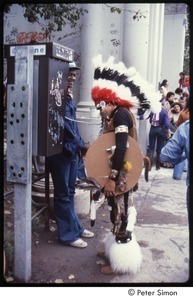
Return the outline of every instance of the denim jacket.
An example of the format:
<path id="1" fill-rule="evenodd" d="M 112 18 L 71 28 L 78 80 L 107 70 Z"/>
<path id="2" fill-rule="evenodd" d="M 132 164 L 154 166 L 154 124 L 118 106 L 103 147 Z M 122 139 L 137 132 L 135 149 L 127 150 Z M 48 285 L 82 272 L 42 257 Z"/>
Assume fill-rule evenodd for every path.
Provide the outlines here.
<path id="1" fill-rule="evenodd" d="M 189 186 L 189 154 L 190 150 L 189 145 L 189 126 L 190 122 L 191 121 L 187 120 L 178 127 L 175 132 L 173 136 L 162 149 L 161 152 L 160 159 L 161 161 L 170 163 L 177 164 L 186 159 L 187 157 L 188 163 L 187 177 L 186 182 L 187 186 Z"/>
<path id="2" fill-rule="evenodd" d="M 66 100 L 65 120 L 64 123 L 64 145 L 63 143 L 64 149 L 64 153 L 70 156 L 75 155 L 81 151 L 84 147 L 85 144 L 79 133 L 78 123 L 76 121 L 76 109 L 75 105 L 73 101 L 69 95 L 67 95 Z"/>

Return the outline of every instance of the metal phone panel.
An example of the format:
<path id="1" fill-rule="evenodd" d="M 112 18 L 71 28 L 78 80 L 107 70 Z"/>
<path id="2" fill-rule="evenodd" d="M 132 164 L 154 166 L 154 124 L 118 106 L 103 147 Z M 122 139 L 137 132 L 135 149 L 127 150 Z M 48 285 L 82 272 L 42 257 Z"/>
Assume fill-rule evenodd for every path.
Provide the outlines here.
<path id="1" fill-rule="evenodd" d="M 30 122 L 28 122 L 28 117 L 31 113 L 29 110 L 29 105 L 30 89 L 28 85 L 24 84 L 18 85 L 20 84 L 14 85 L 11 84 L 7 86 L 8 99 L 7 104 L 7 162 L 6 166 L 7 170 L 7 180 L 12 182 L 23 183 L 30 183 L 31 173 L 29 175 L 29 160 L 28 156 L 29 154 L 28 127 Z"/>
<path id="2" fill-rule="evenodd" d="M 49 156 L 57 154 L 62 153 L 63 149 L 64 125 L 65 108 L 67 87 L 68 67 L 68 63 L 54 58 L 46 58 L 40 61 L 40 67 L 39 76 L 40 80 L 39 95 L 39 118 L 38 126 L 39 130 L 38 135 L 38 141 L 39 149 L 38 154 L 41 155 Z M 48 76 L 46 79 L 46 73 L 47 72 Z"/>

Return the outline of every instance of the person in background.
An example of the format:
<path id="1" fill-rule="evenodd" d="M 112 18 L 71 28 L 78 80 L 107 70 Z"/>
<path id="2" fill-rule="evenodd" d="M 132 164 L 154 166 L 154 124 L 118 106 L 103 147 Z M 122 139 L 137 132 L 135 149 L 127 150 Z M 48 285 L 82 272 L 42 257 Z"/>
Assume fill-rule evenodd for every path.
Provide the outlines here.
<path id="1" fill-rule="evenodd" d="M 172 92 L 168 92 L 166 95 L 166 96 L 161 103 L 162 103 L 162 106 L 168 111 L 169 111 L 171 106 L 174 102 L 175 101 L 174 96 L 176 95 Z"/>
<path id="2" fill-rule="evenodd" d="M 188 93 L 189 95 L 190 89 L 190 82 L 189 84 L 190 80 L 189 75 L 185 75 L 185 73 L 184 72 L 180 72 L 179 75 L 180 77 L 179 82 L 179 86 L 183 91 Z"/>
<path id="3" fill-rule="evenodd" d="M 186 159 L 187 159 L 188 163 L 187 170 L 187 179 L 186 177 L 187 193 L 186 198 L 187 204 L 188 218 L 189 224 L 190 226 L 190 206 L 189 187 L 190 183 L 189 176 L 190 172 L 189 171 L 189 160 L 190 146 L 189 142 L 190 126 L 190 122 L 191 121 L 187 120 L 178 127 L 173 136 L 162 149 L 160 157 L 161 161 L 174 164 L 175 165 Z"/>
<path id="4" fill-rule="evenodd" d="M 189 107 L 190 103 L 189 98 L 186 99 L 186 104 L 184 108 L 182 110 L 179 115 L 179 117 L 176 123 L 176 127 L 178 127 L 184 122 L 190 118 L 190 105 Z"/>
<path id="5" fill-rule="evenodd" d="M 182 106 L 182 108 L 186 107 L 186 103 L 188 98 L 189 98 L 189 94 L 185 92 L 183 92 L 178 101 Z"/>
<path id="6" fill-rule="evenodd" d="M 168 92 L 168 88 L 169 84 L 167 79 L 164 79 L 160 85 L 160 93 L 162 94 L 162 98 L 165 98 Z"/>
<path id="7" fill-rule="evenodd" d="M 182 108 L 181 104 L 178 102 L 174 102 L 171 106 L 170 110 L 168 111 L 168 115 L 170 123 L 170 128 L 172 135 L 175 132 L 176 128 L 176 124 L 178 120 L 180 113 L 182 109 Z"/>
<path id="8" fill-rule="evenodd" d="M 187 171 L 187 159 L 179 163 L 174 166 L 173 175 L 173 179 L 178 180 L 180 180 L 184 171 Z M 186 107 L 182 110 L 180 114 L 177 122 L 176 123 L 176 127 L 178 127 L 187 120 L 189 120 L 189 99 L 187 99 Z"/>
<path id="9" fill-rule="evenodd" d="M 170 105 L 171 106 L 175 101 L 175 97 L 174 99 L 175 95 L 174 92 L 168 92 L 166 96 L 166 101 L 168 101 Z"/>
<path id="10" fill-rule="evenodd" d="M 63 153 L 51 156 L 46 158 L 49 172 L 51 173 L 54 187 L 54 213 L 57 225 L 59 242 L 64 245 L 68 245 L 80 248 L 84 248 L 88 245 L 81 237 L 90 238 L 95 234 L 87 230 L 81 225 L 77 214 L 74 208 L 74 199 L 76 182 L 78 174 L 78 164 L 80 157 L 85 155 L 88 149 L 88 147 L 83 140 L 80 135 L 76 119 L 76 108 L 73 99 L 72 90 L 76 77 L 76 70 L 81 69 L 76 66 L 75 62 L 69 64 L 68 83 L 68 87 L 66 99 L 66 108 L 64 114 L 64 132 Z"/>
<path id="11" fill-rule="evenodd" d="M 177 87 L 175 91 L 175 100 L 178 101 L 180 97 L 181 97 L 183 93 L 183 89 L 182 89 L 178 87 Z"/>
<path id="12" fill-rule="evenodd" d="M 151 161 L 152 166 L 153 164 L 153 160 L 155 148 L 156 145 L 156 170 L 160 170 L 160 154 L 165 142 L 170 136 L 170 125 L 167 111 L 162 107 L 161 106 L 160 112 L 155 114 L 151 113 L 150 112 L 149 120 L 151 125 L 149 135 L 149 144 L 148 155 Z"/>

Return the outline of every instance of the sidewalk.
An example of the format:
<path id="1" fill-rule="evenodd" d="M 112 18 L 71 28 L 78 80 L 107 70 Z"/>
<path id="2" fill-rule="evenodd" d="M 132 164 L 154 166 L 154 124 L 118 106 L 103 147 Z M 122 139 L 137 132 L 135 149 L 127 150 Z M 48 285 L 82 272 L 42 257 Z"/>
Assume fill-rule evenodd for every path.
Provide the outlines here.
<path id="1" fill-rule="evenodd" d="M 88 247 L 83 249 L 79 249 L 68 246 L 61 246 L 57 241 L 57 236 L 56 232 L 48 232 L 43 228 L 33 232 L 32 267 L 32 278 L 31 283 L 38 283 L 70 285 L 72 284 L 88 286 L 142 283 L 150 284 L 153 283 L 185 283 L 189 277 L 189 235 L 187 223 L 186 198 L 186 173 L 183 173 L 182 180 L 176 181 L 172 179 L 172 175 L 173 169 L 168 169 L 162 168 L 157 172 L 154 166 L 149 174 L 149 182 L 145 182 L 143 171 L 139 181 L 139 189 L 134 195 L 134 201 L 137 211 L 137 223 L 135 227 L 136 236 L 142 251 L 143 259 L 140 272 L 134 276 L 128 275 L 105 275 L 100 273 L 100 267 L 103 262 L 96 254 L 98 249 L 102 248 L 104 239 L 106 234 L 112 227 L 109 217 L 109 211 L 106 201 L 97 211 L 97 217 L 95 222 L 95 226 L 90 228 L 90 216 L 81 219 L 81 223 L 87 228 L 93 231 L 96 235 L 91 239 L 87 239 Z"/>

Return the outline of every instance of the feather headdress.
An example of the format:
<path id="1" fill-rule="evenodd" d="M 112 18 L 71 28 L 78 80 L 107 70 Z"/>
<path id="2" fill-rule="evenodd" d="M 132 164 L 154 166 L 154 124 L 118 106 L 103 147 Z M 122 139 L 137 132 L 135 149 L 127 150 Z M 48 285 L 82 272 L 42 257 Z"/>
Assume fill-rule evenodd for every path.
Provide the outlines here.
<path id="1" fill-rule="evenodd" d="M 115 58 L 112 56 L 105 62 L 102 61 L 102 56 L 98 55 L 93 59 L 93 63 L 95 68 L 94 75 L 94 79 L 93 86 L 91 92 L 91 96 L 95 103 L 95 105 L 100 104 L 101 101 L 112 102 L 119 106 L 131 107 L 136 107 L 140 109 L 142 113 L 151 108 L 153 102 L 155 102 L 158 97 L 154 91 L 153 93 L 153 87 L 146 81 L 139 74 L 133 66 L 127 69 L 125 65 L 121 62 L 117 63 L 114 62 Z M 158 104 L 158 105 L 160 109 L 160 105 Z"/>

